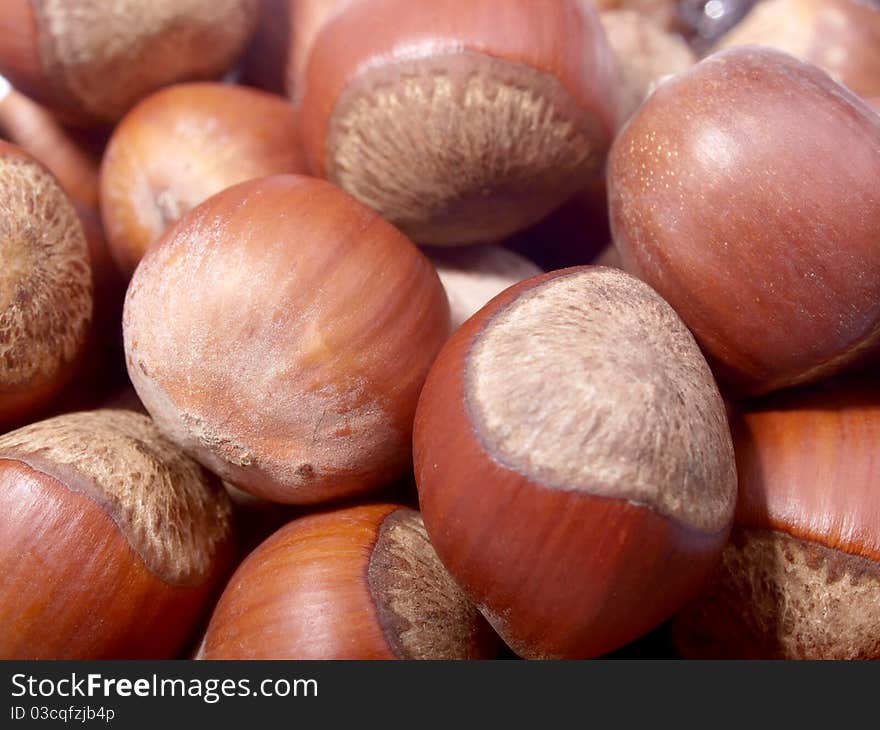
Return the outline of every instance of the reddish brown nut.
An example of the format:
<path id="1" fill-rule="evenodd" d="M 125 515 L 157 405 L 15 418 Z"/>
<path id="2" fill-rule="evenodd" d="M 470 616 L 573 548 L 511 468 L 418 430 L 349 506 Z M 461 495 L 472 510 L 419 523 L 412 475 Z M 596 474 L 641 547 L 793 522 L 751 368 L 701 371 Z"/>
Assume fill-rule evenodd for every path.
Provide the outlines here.
<path id="1" fill-rule="evenodd" d="M 284 99 L 253 89 L 215 83 L 195 83 L 170 86 L 141 101 L 118 125 L 108 145 L 101 170 L 101 208 L 106 231 L 119 266 L 130 276 L 148 247 L 162 235 L 182 215 L 212 195 L 241 181 L 277 174 L 304 172 L 296 114 Z"/>
<path id="2" fill-rule="evenodd" d="M 645 16 L 633 11 L 601 12 L 600 18 L 616 61 L 618 80 L 618 123 L 623 124 L 636 110 L 653 89 L 667 77 L 688 69 L 696 62 L 696 56 L 688 44 L 682 37 L 663 30 Z"/>
<path id="3" fill-rule="evenodd" d="M 828 377 L 870 354 L 880 343 L 880 132 L 880 120 L 866 105 L 820 70 L 774 50 L 748 47 L 718 53 L 660 87 L 639 110 L 615 142 L 608 169 L 609 200 L 614 240 L 627 269 L 656 289 L 675 309 L 696 336 L 718 374 L 738 393 L 757 394 Z M 822 170 L 822 175 L 805 177 L 804 169 Z"/>
<path id="4" fill-rule="evenodd" d="M 82 357 L 93 314 L 92 274 L 88 246 L 82 225 L 72 204 L 54 177 L 38 162 L 16 147 L 0 141 L 0 207 L 3 211 L 3 225 L 0 231 L 0 427 L 31 417 L 51 401 L 74 375 Z"/>
<path id="5" fill-rule="evenodd" d="M 450 303 L 452 328 L 456 329 L 495 296 L 514 284 L 541 273 L 541 269 L 527 259 L 500 246 L 486 245 L 469 247 L 434 249 L 427 252 L 438 273 Z"/>
<path id="6" fill-rule="evenodd" d="M 154 0 L 148 3 L 137 0 L 7 0 L 0 18 L 0 33 L 5 40 L 0 46 L 0 70 L 21 91 L 70 119 L 83 123 L 113 122 L 122 116 L 137 100 L 160 87 L 181 80 L 218 77 L 235 61 L 255 28 L 258 0 Z"/>
<path id="7" fill-rule="evenodd" d="M 767 0 L 758 3 L 742 21 L 722 38 L 716 48 L 720 49 L 749 44 L 769 46 L 796 56 L 823 69 L 837 81 L 845 85 L 857 94 L 868 96 L 880 94 L 880 7 L 871 0 Z"/>
<path id="8" fill-rule="evenodd" d="M 213 197 L 186 215 L 144 258 L 129 287 L 124 314 L 124 332 L 128 371 L 141 399 L 166 434 L 227 481 L 269 500 L 293 503 L 317 502 L 378 488 L 403 474 L 410 462 L 412 421 L 423 378 L 449 332 L 449 307 L 440 282 L 430 263 L 402 234 L 365 206 L 326 182 L 306 177 L 279 176 L 240 184 Z"/>
<path id="9" fill-rule="evenodd" d="M 48 111 L 11 87 L 7 80 L 0 76 L 0 136 L 17 145 L 42 162 L 58 179 L 64 189 L 72 199 L 92 209 L 98 209 L 98 161 L 83 145 L 78 143 L 54 118 Z"/>
<path id="10" fill-rule="evenodd" d="M 174 658 L 185 646 L 232 557 L 229 501 L 217 480 L 159 435 L 149 418 L 127 411 L 96 411 L 77 413 L 46 420 L 0 436 L 0 571 L 3 576 L 0 606 L 0 658 L 9 659 Z"/>
<path id="11" fill-rule="evenodd" d="M 484 620 L 445 570 L 429 541 L 418 511 L 385 504 L 350 508 L 303 518 L 279 530 L 244 561 L 229 583 L 214 612 L 198 657 L 205 659 L 475 659 L 494 657 L 496 641 Z"/>
<path id="12" fill-rule="evenodd" d="M 500 294 L 454 334 L 437 359 L 420 398 L 414 433 L 415 472 L 425 525 L 440 558 L 509 646 L 521 656 L 535 658 L 587 658 L 618 648 L 659 624 L 692 598 L 714 566 L 727 537 L 735 503 L 736 473 L 724 406 L 712 376 L 694 340 L 672 309 L 651 289 L 621 271 L 584 266 L 535 277 Z"/>
<path id="13" fill-rule="evenodd" d="M 675 641 L 686 657 L 822 659 L 880 659 L 880 471 L 877 460 L 877 446 L 880 441 L 880 396 L 874 379 L 813 392 L 787 394 L 744 413 L 734 430 L 740 486 L 736 525 L 710 588 L 675 621 Z"/>
<path id="14" fill-rule="evenodd" d="M 578 1 L 434 0 L 428 13 L 423 4 L 404 0 L 373 0 L 350 3 L 322 28 L 312 47 L 302 108 L 304 146 L 312 171 L 339 185 L 375 209 L 419 243 L 434 245 L 479 243 L 505 236 L 540 219 L 600 174 L 615 124 L 616 102 L 613 85 L 613 60 L 595 11 Z"/>

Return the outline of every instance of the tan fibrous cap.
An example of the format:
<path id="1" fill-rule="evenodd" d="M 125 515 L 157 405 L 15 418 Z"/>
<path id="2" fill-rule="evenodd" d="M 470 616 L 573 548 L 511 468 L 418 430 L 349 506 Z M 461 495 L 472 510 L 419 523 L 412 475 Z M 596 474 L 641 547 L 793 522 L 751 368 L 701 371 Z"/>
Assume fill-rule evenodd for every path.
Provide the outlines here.
<path id="1" fill-rule="evenodd" d="M 15 410 L 15 402 L 32 397 L 37 401 L 58 388 L 66 370 L 72 368 L 85 342 L 93 312 L 92 276 L 88 246 L 82 225 L 72 204 L 54 177 L 40 164 L 16 147 L 0 142 L 0 419 L 7 406 Z"/>
<path id="2" fill-rule="evenodd" d="M 880 564 L 857 555 L 848 554 L 813 541 L 800 539 L 781 531 L 736 527 L 708 590 L 677 618 L 673 632 L 678 650 L 688 658 L 836 660 L 879 659 L 880 653 Z"/>
<path id="3" fill-rule="evenodd" d="M 465 378 L 467 404 L 480 438 L 497 460 L 547 487 L 631 501 L 704 533 L 719 533 L 731 522 L 736 500 L 736 474 L 731 437 L 722 400 L 711 372 L 694 339 L 672 308 L 645 284 L 618 270 L 591 266 L 558 274 L 526 290 L 488 321 L 471 346 Z"/>
<path id="4" fill-rule="evenodd" d="M 541 4 L 500 0 L 433 0 L 429 14 L 410 0 L 379 0 L 348 3 L 317 35 L 309 61 L 302 104 L 303 141 L 310 167 L 382 214 L 414 240 L 426 245 L 463 245 L 495 240 L 535 223 L 601 174 L 616 118 L 612 57 L 594 9 L 570 0 Z"/>
<path id="5" fill-rule="evenodd" d="M 231 536 L 232 522 L 231 504 L 219 480 L 162 437 L 149 417 L 131 411 L 119 410 L 101 410 L 68 414 L 39 422 L 0 436 L 0 459 L 17 460 L 55 479 L 72 491 L 86 495 L 102 507 L 149 569 L 167 583 L 175 585 L 199 585 L 213 575 L 215 556 Z"/>
<path id="6" fill-rule="evenodd" d="M 397 656 L 406 659 L 458 659 L 472 655 L 473 647 L 480 644 L 483 622 L 478 611 L 444 567 L 430 542 L 420 514 L 412 509 L 401 508 L 389 514 L 381 523 L 368 568 L 369 586 L 386 639 Z"/>

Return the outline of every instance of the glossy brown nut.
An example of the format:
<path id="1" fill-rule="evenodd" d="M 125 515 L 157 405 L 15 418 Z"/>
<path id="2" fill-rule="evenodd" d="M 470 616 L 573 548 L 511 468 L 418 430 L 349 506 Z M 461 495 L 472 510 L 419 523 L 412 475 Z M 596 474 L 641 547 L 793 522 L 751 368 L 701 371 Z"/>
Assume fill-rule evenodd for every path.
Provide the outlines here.
<path id="1" fill-rule="evenodd" d="M 740 492 L 734 533 L 708 591 L 677 619 L 674 633 L 679 650 L 688 657 L 823 659 L 880 659 L 880 471 L 877 467 L 877 446 L 880 441 L 880 395 L 873 380 L 784 395 L 744 413 L 734 430 Z"/>
<path id="2" fill-rule="evenodd" d="M 9 659 L 173 658 L 185 647 L 232 557 L 230 505 L 219 481 L 165 440 L 147 417 L 127 411 L 106 411 L 75 413 L 43 421 L 0 437 L 0 568 L 3 576 L 0 605 L 0 658 Z"/>
<path id="3" fill-rule="evenodd" d="M 716 48 L 720 49 L 749 44 L 769 46 L 796 56 L 823 69 L 836 80 L 862 96 L 880 95 L 880 7 L 871 0 L 766 0 L 757 4 L 743 20 L 720 40 Z"/>
<path id="4" fill-rule="evenodd" d="M 452 245 L 492 241 L 534 223 L 600 174 L 615 126 L 616 106 L 613 84 L 613 60 L 595 10 L 575 0 L 546 3 L 539 0 L 433 0 L 430 11 L 410 0 L 374 0 L 350 3 L 320 30 L 311 52 L 302 109 L 304 147 L 312 171 L 354 194 L 421 244 Z"/>
<path id="5" fill-rule="evenodd" d="M 303 518 L 288 524 L 251 553 L 232 578 L 213 613 L 198 659 L 469 659 L 492 658 L 497 644 L 488 626 L 439 561 L 416 510 L 385 504 L 349 508 Z"/>
<path id="6" fill-rule="evenodd" d="M 449 333 L 449 306 L 432 264 L 395 228 L 348 195 L 323 180 L 294 176 L 278 176 L 241 184 L 217 194 L 182 218 L 143 259 L 128 290 L 123 322 L 128 371 L 142 401 L 165 433 L 224 479 L 256 495 L 278 502 L 314 503 L 378 488 L 402 475 L 410 464 L 412 422 L 420 389 L 431 363 Z"/>
<path id="7" fill-rule="evenodd" d="M 830 376 L 867 356 L 880 345 L 880 133 L 880 120 L 864 103 L 817 68 L 770 49 L 747 47 L 718 53 L 664 84 L 649 98 L 617 138 L 609 160 L 608 183 L 613 238 L 627 269 L 653 287 L 670 303 L 694 333 L 718 375 L 740 394 L 758 394 Z M 821 175 L 804 177 L 807 169 L 823 171 Z"/>
<path id="8" fill-rule="evenodd" d="M 541 269 L 523 256 L 497 245 L 434 249 L 425 251 L 437 271 L 450 303 L 453 331 L 502 291 L 523 280 L 542 273 Z"/>
<path id="9" fill-rule="evenodd" d="M 101 210 L 105 229 L 118 265 L 130 276 L 148 247 L 185 213 L 214 194 L 245 180 L 279 174 L 304 172 L 296 114 L 285 99 L 253 89 L 216 83 L 195 83 L 170 86 L 141 101 L 118 125 L 108 145 L 101 168 Z"/>
<path id="10" fill-rule="evenodd" d="M 74 375 L 81 360 L 93 315 L 92 271 L 87 240 L 75 208 L 55 178 L 39 163 L 20 149 L 0 141 L 0 207 L 4 211 L 0 245 L 0 427 L 8 426 L 32 416 L 51 401 Z"/>
<path id="11" fill-rule="evenodd" d="M 419 401 L 414 434 L 415 473 L 425 525 L 440 558 L 507 644 L 521 656 L 532 658 L 586 658 L 606 653 L 640 636 L 673 614 L 698 591 L 722 551 L 733 515 L 736 484 L 733 452 L 724 407 L 711 373 L 694 340 L 670 307 L 646 286 L 621 271 L 582 266 L 523 281 L 497 297 L 453 334 L 432 369 Z"/>
<path id="12" fill-rule="evenodd" d="M 0 69 L 22 92 L 78 123 L 106 123 L 116 121 L 143 96 L 165 85 L 179 81 L 218 77 L 236 60 L 254 29 L 258 11 L 257 0 L 154 0 L 150 2 L 107 0 L 7 0 L 0 18 Z"/>

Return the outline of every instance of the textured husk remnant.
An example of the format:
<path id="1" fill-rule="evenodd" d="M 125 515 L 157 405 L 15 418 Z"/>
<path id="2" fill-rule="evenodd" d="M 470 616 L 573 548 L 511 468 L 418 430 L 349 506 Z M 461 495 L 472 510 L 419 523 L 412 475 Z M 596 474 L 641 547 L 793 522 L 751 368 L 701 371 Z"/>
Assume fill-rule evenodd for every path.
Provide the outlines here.
<path id="1" fill-rule="evenodd" d="M 73 491 L 86 495 L 103 507 L 150 570 L 166 582 L 177 585 L 199 585 L 211 575 L 214 555 L 231 534 L 231 504 L 219 481 L 162 436 L 148 417 L 131 411 L 105 410 L 68 414 L 39 422 L 0 436 L 0 458 L 17 460 L 56 479 Z"/>
<path id="2" fill-rule="evenodd" d="M 472 655 L 470 648 L 478 644 L 475 636 L 482 622 L 479 612 L 467 598 L 443 566 L 429 540 L 420 513 L 410 509 L 398 509 L 383 520 L 368 568 L 369 586 L 386 638 L 395 654 L 401 659 L 458 659 Z"/>
<path id="3" fill-rule="evenodd" d="M 562 275 L 528 289 L 489 321 L 473 343 L 466 370 L 466 397 L 471 416 L 489 452 L 502 463 L 551 488 L 578 490 L 594 495 L 632 501 L 703 532 L 716 533 L 729 523 L 736 502 L 736 473 L 731 438 L 722 401 L 712 375 L 690 332 L 669 306 L 648 286 L 618 270 L 594 267 Z"/>
<path id="4" fill-rule="evenodd" d="M 61 371 L 75 360 L 86 338 L 93 311 L 91 268 L 86 238 L 74 208 L 54 178 L 41 165 L 21 157 L 0 157 L 0 323 L 0 395 L 53 382 Z"/>
<path id="5" fill-rule="evenodd" d="M 713 658 L 880 659 L 880 563 L 776 531 L 736 527 L 710 588 L 677 619 L 674 629 L 676 642 L 685 656 Z"/>
<path id="6" fill-rule="evenodd" d="M 218 76 L 232 64 L 251 34 L 256 20 L 258 0 L 80 0 L 33 0 L 40 33 L 40 52 L 45 74 L 76 103 L 96 118 L 110 120 L 118 118 L 137 100 L 156 88 L 177 81 Z"/>
<path id="7" fill-rule="evenodd" d="M 327 142 L 328 178 L 374 209 L 420 242 L 440 244 L 484 241 L 535 221 L 589 181 L 603 163 L 607 140 L 598 119 L 578 105 L 558 79 L 526 65 L 505 61 L 470 51 L 402 59 L 367 69 L 343 92 L 334 110 Z"/>

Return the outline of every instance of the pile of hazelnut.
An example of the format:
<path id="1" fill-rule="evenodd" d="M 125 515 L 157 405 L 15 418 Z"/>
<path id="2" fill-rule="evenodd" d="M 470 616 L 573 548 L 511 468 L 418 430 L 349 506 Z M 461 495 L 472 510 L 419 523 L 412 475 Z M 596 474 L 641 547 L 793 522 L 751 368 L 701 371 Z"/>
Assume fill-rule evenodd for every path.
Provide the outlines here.
<path id="1" fill-rule="evenodd" d="M 701 658 L 880 658 L 880 8 L 875 0 L 162 0 L 145 2 L 14 0 L 0 19 L 0 290 L 0 658 L 390 659 L 573 658 L 660 653 Z"/>

